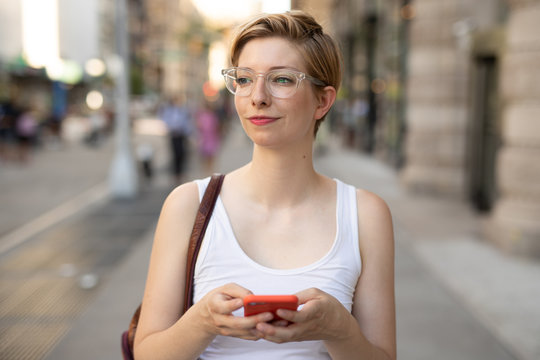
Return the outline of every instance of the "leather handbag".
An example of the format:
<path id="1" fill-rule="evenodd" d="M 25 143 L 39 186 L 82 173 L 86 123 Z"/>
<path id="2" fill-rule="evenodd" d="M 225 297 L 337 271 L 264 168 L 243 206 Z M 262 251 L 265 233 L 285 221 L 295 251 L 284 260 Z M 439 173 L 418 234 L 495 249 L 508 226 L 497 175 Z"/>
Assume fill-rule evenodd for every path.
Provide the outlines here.
<path id="1" fill-rule="evenodd" d="M 193 278 L 196 261 L 205 232 L 221 188 L 225 175 L 223 174 L 214 174 L 211 178 L 200 204 L 192 231 L 188 247 L 185 277 L 186 275 L 184 298 L 184 306 L 182 314 L 186 312 L 193 303 Z M 130 322 L 128 330 L 123 332 L 121 341 L 123 360 L 133 360 L 133 346 L 141 309 L 141 304 L 136 310 Z"/>

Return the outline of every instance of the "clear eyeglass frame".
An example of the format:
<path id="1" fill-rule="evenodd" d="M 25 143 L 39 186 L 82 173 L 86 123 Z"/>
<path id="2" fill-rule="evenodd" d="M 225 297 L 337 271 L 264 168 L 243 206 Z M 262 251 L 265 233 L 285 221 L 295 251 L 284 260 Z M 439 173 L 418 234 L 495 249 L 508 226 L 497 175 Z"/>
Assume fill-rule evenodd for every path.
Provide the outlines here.
<path id="1" fill-rule="evenodd" d="M 299 71 L 287 68 L 271 70 L 265 73 L 258 73 L 249 68 L 235 67 L 221 70 L 227 88 L 233 95 L 244 97 L 251 95 L 255 86 L 258 77 L 262 77 L 265 81 L 265 86 L 267 90 L 273 97 L 280 98 L 290 98 L 295 94 L 300 84 L 304 80 L 310 80 L 314 85 L 321 86 L 326 86 L 325 82 Z M 238 84 L 238 78 L 248 82 L 245 84 Z M 241 79 L 238 75 L 238 71 L 242 73 L 243 77 Z"/>

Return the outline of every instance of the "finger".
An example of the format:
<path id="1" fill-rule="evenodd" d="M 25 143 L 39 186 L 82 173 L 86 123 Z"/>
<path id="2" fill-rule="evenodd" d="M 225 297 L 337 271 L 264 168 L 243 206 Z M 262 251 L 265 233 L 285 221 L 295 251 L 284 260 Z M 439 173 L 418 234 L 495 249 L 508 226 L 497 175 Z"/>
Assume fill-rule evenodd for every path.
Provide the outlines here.
<path id="1" fill-rule="evenodd" d="M 291 327 L 277 327 L 267 323 L 259 323 L 256 328 L 262 335 L 261 337 L 268 341 L 278 343 L 282 343 L 286 342 L 293 341 L 295 332 Z"/>
<path id="2" fill-rule="evenodd" d="M 221 315 L 216 317 L 216 324 L 219 330 L 220 335 L 239 337 L 245 339 L 252 339 L 250 340 L 260 339 L 263 335 L 255 328 L 258 323 L 270 321 L 274 316 L 270 313 L 264 313 L 248 317 L 238 317 L 230 315 Z"/>
<path id="3" fill-rule="evenodd" d="M 304 304 L 310 300 L 311 300 L 320 296 L 321 291 L 315 288 L 310 288 L 301 291 L 295 294 L 298 298 L 299 302 L 299 304 Z"/>
<path id="4" fill-rule="evenodd" d="M 269 322 L 274 326 L 279 327 L 285 327 L 289 325 L 290 323 L 290 321 L 286 320 L 278 320 L 276 321 Z"/>
<path id="5" fill-rule="evenodd" d="M 247 317 L 243 317 L 235 316 L 229 314 L 216 316 L 216 323 L 219 327 L 224 328 L 228 328 L 246 330 L 250 330 L 255 329 L 257 324 L 260 323 L 270 322 L 273 318 L 273 314 L 269 312 L 263 313 Z"/>
<path id="6" fill-rule="evenodd" d="M 208 308 L 210 313 L 215 314 L 225 315 L 229 315 L 238 308 L 242 306 L 242 300 L 237 298 L 233 298 L 226 294 L 222 293 L 218 293 L 208 297 Z"/>
<path id="7" fill-rule="evenodd" d="M 223 306 L 225 310 L 224 314 L 229 314 L 243 306 L 243 302 L 241 298 L 231 298 L 233 299 L 226 300 L 223 302 Z"/>
<path id="8" fill-rule="evenodd" d="M 246 340 L 256 341 L 262 339 L 262 336 L 260 336 L 253 334 L 249 334 L 251 335 L 241 336 L 236 336 L 241 339 Z"/>
<path id="9" fill-rule="evenodd" d="M 262 313 L 246 317 L 244 317 L 252 322 L 253 322 L 253 326 L 254 328 L 257 323 L 264 323 L 269 322 L 274 319 L 274 315 L 270 312 L 265 312 L 263 313 Z"/>
<path id="10" fill-rule="evenodd" d="M 255 329 L 244 329 L 224 328 L 220 328 L 219 331 L 219 335 L 230 337 L 234 337 L 249 340 L 257 340 L 261 338 L 264 335 L 257 330 Z"/>
<path id="11" fill-rule="evenodd" d="M 234 283 L 229 283 L 215 290 L 216 296 L 211 296 L 211 306 L 214 312 L 221 314 L 229 314 L 243 306 L 243 298 L 252 293 L 247 289 L 242 287 Z"/>
<path id="12" fill-rule="evenodd" d="M 221 292 L 226 294 L 232 297 L 233 298 L 239 298 L 243 299 L 246 296 L 251 294 L 253 293 L 249 290 L 235 283 L 228 283 L 221 288 Z"/>
<path id="13" fill-rule="evenodd" d="M 289 323 L 297 323 L 305 321 L 306 317 L 306 312 L 302 312 L 302 310 L 299 311 L 295 311 L 283 309 L 279 309 L 276 311 L 276 315 L 283 319 L 287 321 L 287 325 Z"/>

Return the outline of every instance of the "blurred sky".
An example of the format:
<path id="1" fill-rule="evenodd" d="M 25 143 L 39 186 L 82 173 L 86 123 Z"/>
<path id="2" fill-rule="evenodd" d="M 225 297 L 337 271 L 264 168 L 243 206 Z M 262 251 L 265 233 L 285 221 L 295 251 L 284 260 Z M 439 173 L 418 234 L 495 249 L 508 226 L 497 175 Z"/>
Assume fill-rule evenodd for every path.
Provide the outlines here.
<path id="1" fill-rule="evenodd" d="M 290 0 L 229 0 L 225 1 L 221 0 L 193 0 L 194 5 L 212 22 L 223 24 L 230 24 L 246 18 L 255 13 L 261 12 L 272 13 L 290 10 Z"/>

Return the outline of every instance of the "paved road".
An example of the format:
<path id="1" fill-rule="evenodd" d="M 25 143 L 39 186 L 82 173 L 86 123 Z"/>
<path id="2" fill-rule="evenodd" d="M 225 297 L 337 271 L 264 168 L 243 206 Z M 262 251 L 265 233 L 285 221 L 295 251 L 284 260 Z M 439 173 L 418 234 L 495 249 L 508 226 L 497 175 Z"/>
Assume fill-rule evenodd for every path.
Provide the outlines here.
<path id="1" fill-rule="evenodd" d="M 41 359 L 47 353 L 47 359 L 119 359 L 119 334 L 125 327 L 142 294 L 152 234 L 160 204 L 171 187 L 164 171 L 164 143 L 162 137 L 138 137 L 137 141 L 151 141 L 158 150 L 158 178 L 143 187 L 140 197 L 130 202 L 113 201 L 98 190 L 106 177 L 112 147 L 70 150 L 83 153 L 92 150 L 86 157 L 73 156 L 70 163 L 65 154 L 51 152 L 36 158 L 23 177 L 36 180 L 29 182 L 9 180 L 12 199 L 9 207 L 25 215 L 25 207 L 15 205 L 29 183 L 35 188 L 37 209 L 30 205 L 31 215 L 11 216 L 18 221 L 4 225 L 3 240 L 49 209 L 56 209 L 47 226 L 0 256 L 0 319 L 0 359 Z M 508 297 L 508 291 L 517 291 L 521 294 L 537 296 L 540 268 L 537 263 L 506 257 L 477 240 L 478 220 L 460 201 L 444 201 L 410 196 L 402 191 L 393 171 L 375 160 L 331 146 L 329 151 L 317 158 L 317 169 L 329 175 L 376 192 L 385 198 L 393 211 L 396 228 L 396 290 L 398 330 L 398 353 L 400 359 L 538 359 L 540 352 L 537 342 L 539 318 L 536 304 L 524 303 L 530 321 L 525 321 L 513 310 L 520 305 L 519 299 Z M 250 154 L 245 137 L 239 132 L 232 132 L 218 162 L 218 171 L 225 172 L 246 162 Z M 69 216 L 64 205 L 88 187 L 94 189 L 87 198 L 78 199 L 79 209 Z M 57 175 L 63 179 L 58 190 L 53 175 L 39 181 L 38 174 L 58 162 L 64 163 L 55 169 Z M 507 282 L 491 283 L 506 269 L 517 279 L 510 287 Z M 190 169 L 190 178 L 203 176 L 194 161 Z M 0 171 L 0 185 L 5 190 L 7 182 Z M 506 301 L 484 301 L 493 296 L 503 297 Z M 62 201 L 52 195 L 56 191 L 66 194 Z M 68 209 L 78 209 L 73 203 Z"/>
<path id="2" fill-rule="evenodd" d="M 140 196 L 130 201 L 120 201 L 109 198 L 107 182 L 110 160 L 115 147 L 109 139 L 96 148 L 77 143 L 67 143 L 60 147 L 44 147 L 36 150 L 29 164 L 0 163 L 0 201 L 3 205 L 0 210 L 0 359 L 41 359 L 69 330 L 73 322 L 87 307 L 100 291 L 101 287 L 123 259 L 153 225 L 162 202 L 168 191 L 164 186 L 141 186 Z M 138 135 L 137 141 L 156 141 L 155 137 Z"/>

